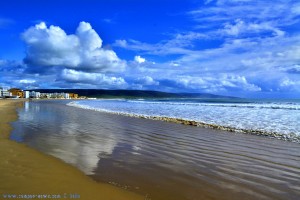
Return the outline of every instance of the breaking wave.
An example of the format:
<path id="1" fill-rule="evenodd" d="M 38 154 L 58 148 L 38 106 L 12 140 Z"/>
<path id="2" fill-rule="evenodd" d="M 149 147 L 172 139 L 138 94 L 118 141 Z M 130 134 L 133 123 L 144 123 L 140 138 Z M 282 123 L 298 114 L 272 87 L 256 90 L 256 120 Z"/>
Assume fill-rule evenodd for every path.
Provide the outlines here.
<path id="1" fill-rule="evenodd" d="M 208 103 L 166 102 L 144 101 L 140 100 L 136 101 L 132 100 L 118 100 L 118 103 L 114 109 L 110 106 L 105 107 L 106 100 L 99 100 L 95 102 L 91 101 L 77 101 L 71 102 L 67 105 L 79 108 L 108 113 L 132 117 L 164 121 L 194 126 L 216 129 L 227 131 L 263 136 L 300 143 L 300 134 L 299 127 L 294 127 L 288 124 L 288 119 L 278 120 L 269 117 L 275 121 L 274 122 L 270 121 L 265 122 L 259 125 L 255 122 L 255 117 L 252 122 L 246 121 L 249 119 L 242 119 L 242 117 L 238 118 L 240 116 L 231 117 L 235 115 L 225 114 L 220 118 L 225 118 L 222 120 L 218 119 L 214 119 L 210 116 L 208 120 L 203 120 L 192 117 L 190 118 L 182 116 L 177 117 L 169 113 L 168 115 L 163 115 L 163 112 L 149 112 L 149 110 L 145 111 L 149 113 L 138 112 L 134 109 L 130 110 L 130 106 L 133 104 L 137 104 L 140 106 L 147 104 L 152 104 L 152 111 L 156 104 L 160 105 L 157 109 L 164 108 L 164 105 L 168 105 L 167 109 L 173 108 L 174 109 L 183 106 L 189 106 L 196 107 L 194 106 L 209 107 L 230 108 L 229 112 L 233 108 L 242 108 L 242 112 L 252 111 L 256 109 L 260 111 L 266 109 L 278 109 L 287 111 L 292 110 L 299 111 L 299 105 L 278 105 L 275 107 L 276 104 L 263 105 L 255 104 L 242 104 L 238 105 L 232 104 L 214 104 Z M 125 109 L 120 107 L 120 102 L 129 107 Z M 272 111 L 267 111 L 266 114 L 272 113 Z M 102 106 L 97 105 L 101 101 Z M 233 118 L 237 118 L 235 120 L 232 121 Z M 110 101 L 110 104 L 114 101 Z M 247 111 L 243 110 L 247 108 Z"/>

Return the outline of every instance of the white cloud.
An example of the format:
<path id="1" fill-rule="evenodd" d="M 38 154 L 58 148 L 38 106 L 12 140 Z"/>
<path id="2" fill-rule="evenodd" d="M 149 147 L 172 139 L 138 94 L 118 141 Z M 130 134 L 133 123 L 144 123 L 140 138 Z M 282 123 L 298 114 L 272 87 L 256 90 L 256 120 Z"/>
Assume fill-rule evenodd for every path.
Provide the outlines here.
<path id="1" fill-rule="evenodd" d="M 191 50 L 188 50 L 187 47 L 193 47 L 193 42 L 197 40 L 204 39 L 208 39 L 205 35 L 200 33 L 194 32 L 189 32 L 185 33 L 172 35 L 174 36 L 172 38 L 168 40 L 164 40 L 160 42 L 155 44 L 151 44 L 131 39 L 127 41 L 128 40 L 116 40 L 114 44 L 114 46 L 120 47 L 125 49 L 144 52 L 148 54 L 157 55 L 161 55 L 182 54 L 187 54 L 191 52 Z"/>
<path id="2" fill-rule="evenodd" d="M 231 91 L 247 91 L 254 92 L 261 91 L 260 87 L 247 81 L 246 77 L 242 76 L 234 75 L 229 75 L 225 74 L 217 77 L 211 77 L 213 76 L 205 77 L 181 76 L 178 77 L 177 84 L 181 85 L 186 88 L 189 89 L 198 90 L 208 92 L 219 92 L 226 91 L 229 89 Z"/>
<path id="3" fill-rule="evenodd" d="M 284 31 L 280 30 L 279 28 L 275 28 L 270 22 L 258 23 L 247 23 L 240 19 L 236 19 L 234 24 L 230 23 L 226 23 L 224 26 L 224 29 L 220 30 L 221 35 L 222 34 L 226 34 L 230 36 L 238 36 L 242 34 L 260 33 L 265 32 L 270 32 L 274 35 L 281 36 L 285 34 Z"/>
<path id="4" fill-rule="evenodd" d="M 296 92 L 300 92 L 300 81 L 299 79 L 295 80 L 293 80 L 287 77 L 283 78 L 285 79 L 282 79 L 279 85 L 281 91 L 287 91 Z"/>
<path id="5" fill-rule="evenodd" d="M 34 80 L 22 79 L 24 80 L 20 80 L 19 83 L 26 84 L 31 84 L 37 82 Z"/>
<path id="6" fill-rule="evenodd" d="M 14 84 L 16 87 L 24 89 L 32 89 L 39 88 L 40 85 L 39 84 L 37 80 L 29 79 L 22 79 L 18 81 L 16 80 L 14 80 L 13 83 L 10 84 Z"/>
<path id="7" fill-rule="evenodd" d="M 146 60 L 147 59 L 140 57 L 142 56 L 135 56 L 134 59 L 134 61 L 140 64 L 145 62 Z"/>
<path id="8" fill-rule="evenodd" d="M 283 69 L 284 71 L 295 74 L 300 74 L 300 65 L 294 65 L 287 68 L 288 69 Z"/>
<path id="9" fill-rule="evenodd" d="M 164 60 L 156 65 L 147 67 L 143 73 L 155 78 L 159 81 L 162 88 L 169 84 L 172 88 L 172 83 L 177 82 L 178 86 L 189 91 L 217 92 L 226 90 L 229 91 L 252 92 L 276 90 L 280 85 L 280 81 L 285 75 L 295 81 L 299 71 L 297 66 L 300 62 L 299 58 L 300 52 L 300 33 L 294 28 L 300 21 L 298 8 L 294 0 L 289 1 L 277 0 L 270 2 L 265 1 L 243 0 L 214 1 L 206 0 L 207 5 L 201 7 L 197 10 L 190 12 L 189 15 L 195 22 L 195 29 L 191 32 L 185 32 L 175 34 L 168 40 L 165 39 L 153 44 L 134 40 L 124 40 L 116 42 L 115 45 L 129 50 L 140 52 L 144 55 L 150 55 L 151 59 L 158 57 L 158 60 Z M 283 89 L 287 90 L 295 85 L 290 83 Z M 203 28 L 196 28 L 199 24 Z M 181 67 L 174 67 L 179 63 Z"/>
<path id="10" fill-rule="evenodd" d="M 135 83 L 140 84 L 146 86 L 154 85 L 155 86 L 159 85 L 159 82 L 154 80 L 152 77 L 148 76 L 143 76 L 145 77 L 141 77 L 137 79 L 136 79 Z"/>
<path id="11" fill-rule="evenodd" d="M 279 70 L 279 66 L 283 67 L 297 65 L 299 62 L 300 48 L 299 44 L 300 40 L 300 35 L 296 35 L 288 37 L 286 36 L 275 36 L 267 38 L 258 38 L 232 39 L 227 39 L 221 47 L 202 50 L 196 50 L 184 55 L 175 61 L 185 67 L 180 69 L 182 70 L 191 71 L 192 69 L 194 74 L 203 74 L 204 70 L 211 73 L 221 73 L 234 71 L 240 75 L 249 76 L 250 74 L 257 75 L 261 73 L 267 73 L 272 70 L 274 76 Z"/>
<path id="12" fill-rule="evenodd" d="M 297 0 L 280 0 L 268 1 L 246 0 L 220 0 L 215 4 L 204 7 L 199 7 L 199 8 L 189 12 L 188 14 L 193 17 L 196 21 L 201 22 L 205 21 L 208 22 L 208 20 L 218 22 L 223 21 L 231 21 L 234 19 L 238 18 L 254 21 L 266 21 L 279 20 L 285 23 L 289 22 L 294 16 L 298 14 L 297 11 L 298 4 Z"/>
<path id="13" fill-rule="evenodd" d="M 121 47 L 126 48 L 127 46 L 127 41 L 125 40 L 116 40 L 115 43 L 115 45 Z"/>
<path id="14" fill-rule="evenodd" d="M 254 0 L 217 0 L 217 4 L 220 5 L 222 5 L 230 3 L 240 3 L 251 2 Z"/>
<path id="15" fill-rule="evenodd" d="M 242 30 L 244 26 L 244 22 L 241 20 L 237 20 L 235 21 L 236 23 L 235 25 L 229 24 L 225 24 L 224 29 L 223 31 L 229 35 L 239 35 Z"/>
<path id="16" fill-rule="evenodd" d="M 50 67 L 48 71 L 36 79 L 38 84 L 45 83 L 44 77 L 48 75 L 47 81 L 57 80 L 56 82 L 45 84 L 60 87 L 103 88 L 129 88 L 152 89 L 159 85 L 159 89 L 172 91 L 177 87 L 180 91 L 193 92 L 215 92 L 238 91 L 243 92 L 272 91 L 288 91 L 300 88 L 298 79 L 299 73 L 300 37 L 299 32 L 295 28 L 300 21 L 300 4 L 295 1 L 276 0 L 272 2 L 248 0 L 205 0 L 206 5 L 201 7 L 197 10 L 190 12 L 188 16 L 193 18 L 194 28 L 183 31 L 177 29 L 175 34 L 164 34 L 164 38 L 156 43 L 150 43 L 129 39 L 116 40 L 113 45 L 122 48 L 133 51 L 135 55 L 142 55 L 155 60 L 157 64 L 151 62 L 140 56 L 135 56 L 133 60 L 129 60 L 127 69 L 122 73 L 103 75 L 108 71 L 119 72 L 127 64 L 119 58 L 114 51 L 103 48 L 103 41 L 89 23 L 81 22 L 75 34 L 68 34 L 58 26 L 48 26 L 43 22 L 23 32 L 23 38 L 27 45 L 27 55 L 25 61 L 30 65 L 22 67 L 22 71 L 18 72 L 19 80 L 29 80 L 34 79 L 34 73 L 23 76 L 23 72 L 31 68 L 38 69 Z M 8 68 L 6 61 L 0 61 L 0 69 L 7 74 L 15 72 L 17 67 Z M 7 83 L 12 80 L 5 77 L 3 82 Z M 287 77 L 284 81 L 281 77 Z M 50 66 L 61 66 L 61 68 Z"/>
<path id="17" fill-rule="evenodd" d="M 119 77 L 113 77 L 107 76 L 103 74 L 98 73 L 94 73 L 82 72 L 71 69 L 65 69 L 62 71 L 61 78 L 68 82 L 75 83 L 81 83 L 92 84 L 97 86 L 106 87 L 114 87 L 121 88 L 126 86 L 127 84 L 125 80 L 123 78 Z"/>
<path id="18" fill-rule="evenodd" d="M 107 72 L 108 71 L 122 71 L 125 67 L 126 63 L 120 59 L 118 57 L 114 51 L 102 48 L 102 40 L 97 33 L 88 22 L 80 22 L 75 34 L 66 34 L 64 30 L 57 26 L 50 25 L 49 29 L 43 21 L 41 23 L 27 29 L 22 35 L 27 47 L 25 62 L 31 66 L 43 66 L 47 67 L 52 66 L 59 66 L 87 71 Z"/>
<path id="19" fill-rule="evenodd" d="M 294 15 L 300 15 L 300 3 L 296 3 L 291 6 L 292 12 Z"/>
<path id="20" fill-rule="evenodd" d="M 281 87 L 297 86 L 300 86 L 300 81 L 299 80 L 295 81 L 296 80 L 290 80 L 289 78 L 285 78 L 285 80 L 284 78 L 280 84 Z"/>
<path id="21" fill-rule="evenodd" d="M 175 62 L 170 62 L 170 66 L 177 67 L 181 66 L 180 65 L 179 63 Z"/>
<path id="22" fill-rule="evenodd" d="M 220 38 L 226 33 L 232 36 L 237 36 L 241 34 L 248 36 L 248 33 L 271 33 L 274 35 L 282 35 L 286 32 L 282 31 L 287 26 L 299 23 L 300 7 L 297 0 L 288 0 L 290 1 L 283 0 L 265 1 L 243 0 L 218 0 L 216 3 L 190 11 L 188 15 L 198 24 L 194 26 L 202 33 L 211 38 Z M 224 31 L 215 31 L 221 29 L 222 29 L 223 26 Z"/>
<path id="23" fill-rule="evenodd" d="M 80 22 L 80 23 L 77 29 L 76 34 L 79 39 L 80 43 L 82 48 L 88 51 L 93 51 L 98 49 L 102 47 L 102 40 L 96 32 L 91 26 L 89 23 L 84 22 Z"/>
<path id="24" fill-rule="evenodd" d="M 239 88 L 240 89 L 246 91 L 254 92 L 261 91 L 261 88 L 254 84 L 248 82 L 246 78 L 247 77 L 235 75 L 224 75 L 221 79 L 221 85 L 225 87 Z"/>
<path id="25" fill-rule="evenodd" d="M 153 46 L 155 45 L 145 43 L 135 40 L 129 39 L 131 40 L 116 40 L 114 44 L 114 46 L 120 47 L 123 48 L 130 50 L 139 51 L 153 51 L 157 49 L 157 45 Z"/>

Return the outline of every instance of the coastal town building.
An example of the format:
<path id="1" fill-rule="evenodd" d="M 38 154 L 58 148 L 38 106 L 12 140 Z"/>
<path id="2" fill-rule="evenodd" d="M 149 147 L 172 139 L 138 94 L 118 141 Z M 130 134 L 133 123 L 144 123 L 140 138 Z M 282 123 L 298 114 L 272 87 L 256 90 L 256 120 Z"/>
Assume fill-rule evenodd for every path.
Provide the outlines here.
<path id="1" fill-rule="evenodd" d="M 11 91 L 10 93 L 6 87 L 0 87 L 0 98 L 4 98 L 11 97 L 12 96 Z"/>
<path id="2" fill-rule="evenodd" d="M 30 91 L 25 91 L 25 98 L 30 98 Z"/>
<path id="3" fill-rule="evenodd" d="M 27 98 L 25 99 L 33 98 L 37 99 L 41 98 L 52 99 L 75 99 L 79 98 L 78 94 L 72 93 L 59 92 L 53 93 L 43 93 L 35 91 L 28 90 L 24 91 L 18 88 L 13 88 L 9 89 L 6 87 L 0 87 L 0 98 Z"/>
<path id="4" fill-rule="evenodd" d="M 24 98 L 25 96 L 24 92 L 20 89 L 16 88 L 12 88 L 7 91 L 11 92 L 11 96 L 13 96 L 19 98 Z"/>
<path id="5" fill-rule="evenodd" d="M 30 91 L 29 92 L 29 98 L 41 98 L 41 93 L 40 92 Z"/>
<path id="6" fill-rule="evenodd" d="M 70 99 L 69 93 L 64 93 L 64 98 L 66 99 Z"/>
<path id="7" fill-rule="evenodd" d="M 51 99 L 49 98 L 60 99 L 70 99 L 70 97 L 69 93 L 40 93 L 40 97 L 42 98 L 46 98 Z"/>
<path id="8" fill-rule="evenodd" d="M 69 93 L 69 97 L 72 99 L 77 99 L 78 98 L 78 94 L 73 93 Z"/>

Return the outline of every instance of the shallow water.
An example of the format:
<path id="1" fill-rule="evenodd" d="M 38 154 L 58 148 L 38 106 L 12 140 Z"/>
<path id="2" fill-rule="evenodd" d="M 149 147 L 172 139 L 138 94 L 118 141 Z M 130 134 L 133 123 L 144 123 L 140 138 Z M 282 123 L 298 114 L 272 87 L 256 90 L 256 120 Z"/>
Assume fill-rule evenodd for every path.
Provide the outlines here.
<path id="1" fill-rule="evenodd" d="M 26 144 L 41 151 L 59 158 L 75 166 L 96 180 L 111 183 L 145 195 L 149 199 L 187 199 L 299 199 L 300 193 L 300 144 L 262 137 L 221 131 L 152 120 L 133 118 L 67 106 L 67 101 L 36 101 L 32 102 L 26 102 L 25 107 L 19 110 L 19 120 L 13 123 L 14 129 L 10 138 Z"/>
<path id="2" fill-rule="evenodd" d="M 232 99 L 170 99 L 128 100 L 124 99 L 114 100 L 89 100 L 72 102 L 67 105 L 98 111 L 140 117 L 162 117 L 199 122 L 200 125 L 206 125 L 225 130 L 263 135 L 267 135 L 300 143 L 300 102 L 295 100 L 283 101 L 271 101 L 239 99 L 234 98 Z"/>

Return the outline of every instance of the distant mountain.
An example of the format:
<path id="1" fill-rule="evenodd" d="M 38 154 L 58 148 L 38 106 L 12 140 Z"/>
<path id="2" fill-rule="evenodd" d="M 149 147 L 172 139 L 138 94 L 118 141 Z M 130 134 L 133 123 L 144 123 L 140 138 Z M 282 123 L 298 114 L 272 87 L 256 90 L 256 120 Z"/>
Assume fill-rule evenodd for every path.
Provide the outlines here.
<path id="1" fill-rule="evenodd" d="M 76 93 L 80 96 L 83 96 L 95 98 L 235 98 L 233 97 L 232 97 L 217 95 L 205 93 L 170 93 L 157 91 L 135 90 L 114 90 L 94 89 L 36 89 L 30 91 L 35 91 L 43 93 L 58 93 L 62 92 L 67 93 Z"/>

